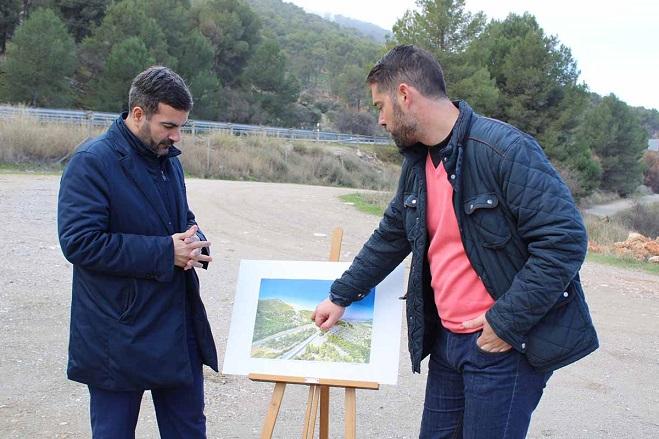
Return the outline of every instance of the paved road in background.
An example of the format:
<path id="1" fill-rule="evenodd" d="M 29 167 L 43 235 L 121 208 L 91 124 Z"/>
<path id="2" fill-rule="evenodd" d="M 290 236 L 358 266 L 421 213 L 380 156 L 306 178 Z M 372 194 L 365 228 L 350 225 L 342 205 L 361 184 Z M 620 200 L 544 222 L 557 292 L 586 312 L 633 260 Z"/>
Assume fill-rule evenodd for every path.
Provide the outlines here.
<path id="1" fill-rule="evenodd" d="M 55 216 L 58 176 L 0 174 L 0 213 L 4 221 L 0 233 L 3 257 L 0 273 L 0 438 L 90 438 L 88 422 L 88 393 L 85 386 L 68 381 L 65 376 L 70 298 L 71 266 L 62 256 L 57 242 Z M 592 439 L 597 438 L 659 438 L 659 276 L 588 263 L 583 270 L 583 281 L 602 345 L 594 355 L 554 373 L 532 423 L 528 438 Z M 359 212 L 336 198 L 353 190 L 292 185 L 198 180 L 188 180 L 188 196 L 201 226 L 212 241 L 214 260 L 207 272 L 200 272 L 202 291 L 221 356 L 225 350 L 240 259 L 327 260 L 332 229 L 340 224 L 345 231 L 341 260 L 351 260 L 380 219 Z M 423 374 L 412 375 L 404 335 L 400 344 L 399 384 L 374 391 L 358 391 L 358 438 L 418 438 L 427 362 L 422 365 Z M 273 387 L 266 383 L 254 383 L 241 376 L 223 376 L 205 370 L 208 438 L 257 438 Z M 301 436 L 307 390 L 305 386 L 288 386 L 273 437 L 287 439 Z M 137 429 L 137 438 L 158 438 L 152 402 L 146 393 Z M 331 390 L 331 438 L 342 437 L 343 403 L 340 391 Z"/>

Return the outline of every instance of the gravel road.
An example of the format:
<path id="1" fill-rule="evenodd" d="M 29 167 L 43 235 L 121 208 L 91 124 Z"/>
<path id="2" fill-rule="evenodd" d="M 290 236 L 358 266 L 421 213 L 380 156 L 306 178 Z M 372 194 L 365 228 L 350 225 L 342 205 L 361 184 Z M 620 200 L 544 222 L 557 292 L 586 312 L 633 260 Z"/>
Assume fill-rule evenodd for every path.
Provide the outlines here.
<path id="1" fill-rule="evenodd" d="M 659 203 L 659 194 L 652 194 L 639 197 L 635 199 L 626 199 L 616 200 L 612 202 L 593 206 L 584 210 L 585 213 L 601 217 L 611 216 L 623 210 L 631 208 L 635 202 L 637 202 L 646 205 L 648 204 Z"/>
<path id="2" fill-rule="evenodd" d="M 0 231 L 0 241 L 5 243 L 5 262 L 0 270 L 0 438 L 89 438 L 87 388 L 65 378 L 67 351 L 71 266 L 61 255 L 56 234 L 56 212 L 57 176 L 0 173 L 0 213 L 5 220 Z M 528 438 L 659 438 L 659 276 L 589 263 L 583 268 L 583 280 L 602 346 L 595 354 L 554 374 L 532 422 Z M 345 230 L 341 260 L 350 261 L 378 222 L 378 218 L 360 213 L 336 197 L 354 190 L 293 185 L 199 180 L 188 180 L 189 201 L 205 233 L 213 243 L 214 261 L 207 272 L 201 272 L 202 291 L 220 354 L 225 350 L 238 268 L 240 259 L 319 260 L 327 259 L 332 229 L 340 224 Z M 424 392 L 425 374 L 412 375 L 405 340 L 402 336 L 398 386 L 384 386 L 378 391 L 358 391 L 358 438 L 417 438 Z M 273 387 L 266 383 L 253 383 L 244 377 L 219 375 L 205 370 L 207 411 L 209 438 L 257 438 Z M 286 439 L 300 436 L 307 395 L 306 386 L 288 386 L 273 437 Z M 136 436 L 140 438 L 158 438 L 152 401 L 146 393 Z M 337 390 L 331 390 L 331 437 L 342 437 L 342 394 Z"/>

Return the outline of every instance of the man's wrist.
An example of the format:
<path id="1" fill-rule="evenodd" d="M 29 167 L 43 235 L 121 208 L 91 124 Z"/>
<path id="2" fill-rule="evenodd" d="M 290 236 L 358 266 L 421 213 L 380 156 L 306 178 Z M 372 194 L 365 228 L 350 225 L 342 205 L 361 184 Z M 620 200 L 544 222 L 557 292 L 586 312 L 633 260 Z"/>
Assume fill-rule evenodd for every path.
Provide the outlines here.
<path id="1" fill-rule="evenodd" d="M 350 305 L 350 302 L 349 302 L 343 298 L 334 294 L 330 292 L 328 298 L 330 302 L 338 306 L 340 306 L 344 308 Z"/>

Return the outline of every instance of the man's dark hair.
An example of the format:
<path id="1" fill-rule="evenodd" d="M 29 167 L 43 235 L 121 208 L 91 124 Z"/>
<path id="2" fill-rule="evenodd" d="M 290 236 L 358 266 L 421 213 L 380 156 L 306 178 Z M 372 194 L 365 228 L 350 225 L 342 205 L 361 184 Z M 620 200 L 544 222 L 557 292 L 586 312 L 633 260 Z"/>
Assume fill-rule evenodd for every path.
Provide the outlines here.
<path id="1" fill-rule="evenodd" d="M 393 48 L 378 61 L 368 74 L 366 82 L 370 85 L 375 84 L 380 92 L 395 93 L 396 88 L 399 84 L 404 82 L 418 89 L 424 96 L 442 98 L 447 97 L 446 89 L 443 72 L 441 66 L 429 52 L 413 45 L 400 45 Z"/>
<path id="2" fill-rule="evenodd" d="M 177 110 L 189 112 L 192 109 L 193 101 L 190 91 L 182 78 L 176 73 L 167 67 L 159 66 L 152 66 L 139 74 L 133 79 L 129 93 L 129 111 L 138 106 L 144 110 L 146 116 L 148 117 L 157 112 L 158 104 L 161 103 L 168 105 Z"/>

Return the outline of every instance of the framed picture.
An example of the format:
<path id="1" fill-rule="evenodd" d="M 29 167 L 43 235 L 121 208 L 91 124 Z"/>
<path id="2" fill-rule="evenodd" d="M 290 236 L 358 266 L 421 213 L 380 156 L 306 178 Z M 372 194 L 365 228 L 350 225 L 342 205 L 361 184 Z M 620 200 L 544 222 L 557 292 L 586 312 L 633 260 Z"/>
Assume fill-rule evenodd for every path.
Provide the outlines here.
<path id="1" fill-rule="evenodd" d="M 226 374 L 244 375 L 255 373 L 314 378 L 374 381 L 383 384 L 397 384 L 402 310 L 403 303 L 399 298 L 403 293 L 403 268 L 399 266 L 367 295 L 347 308 L 343 317 L 329 332 L 320 331 L 310 318 L 317 304 L 328 297 L 330 286 L 351 264 L 342 262 L 277 261 L 242 260 L 240 268 L 229 334 L 222 372 Z"/>

